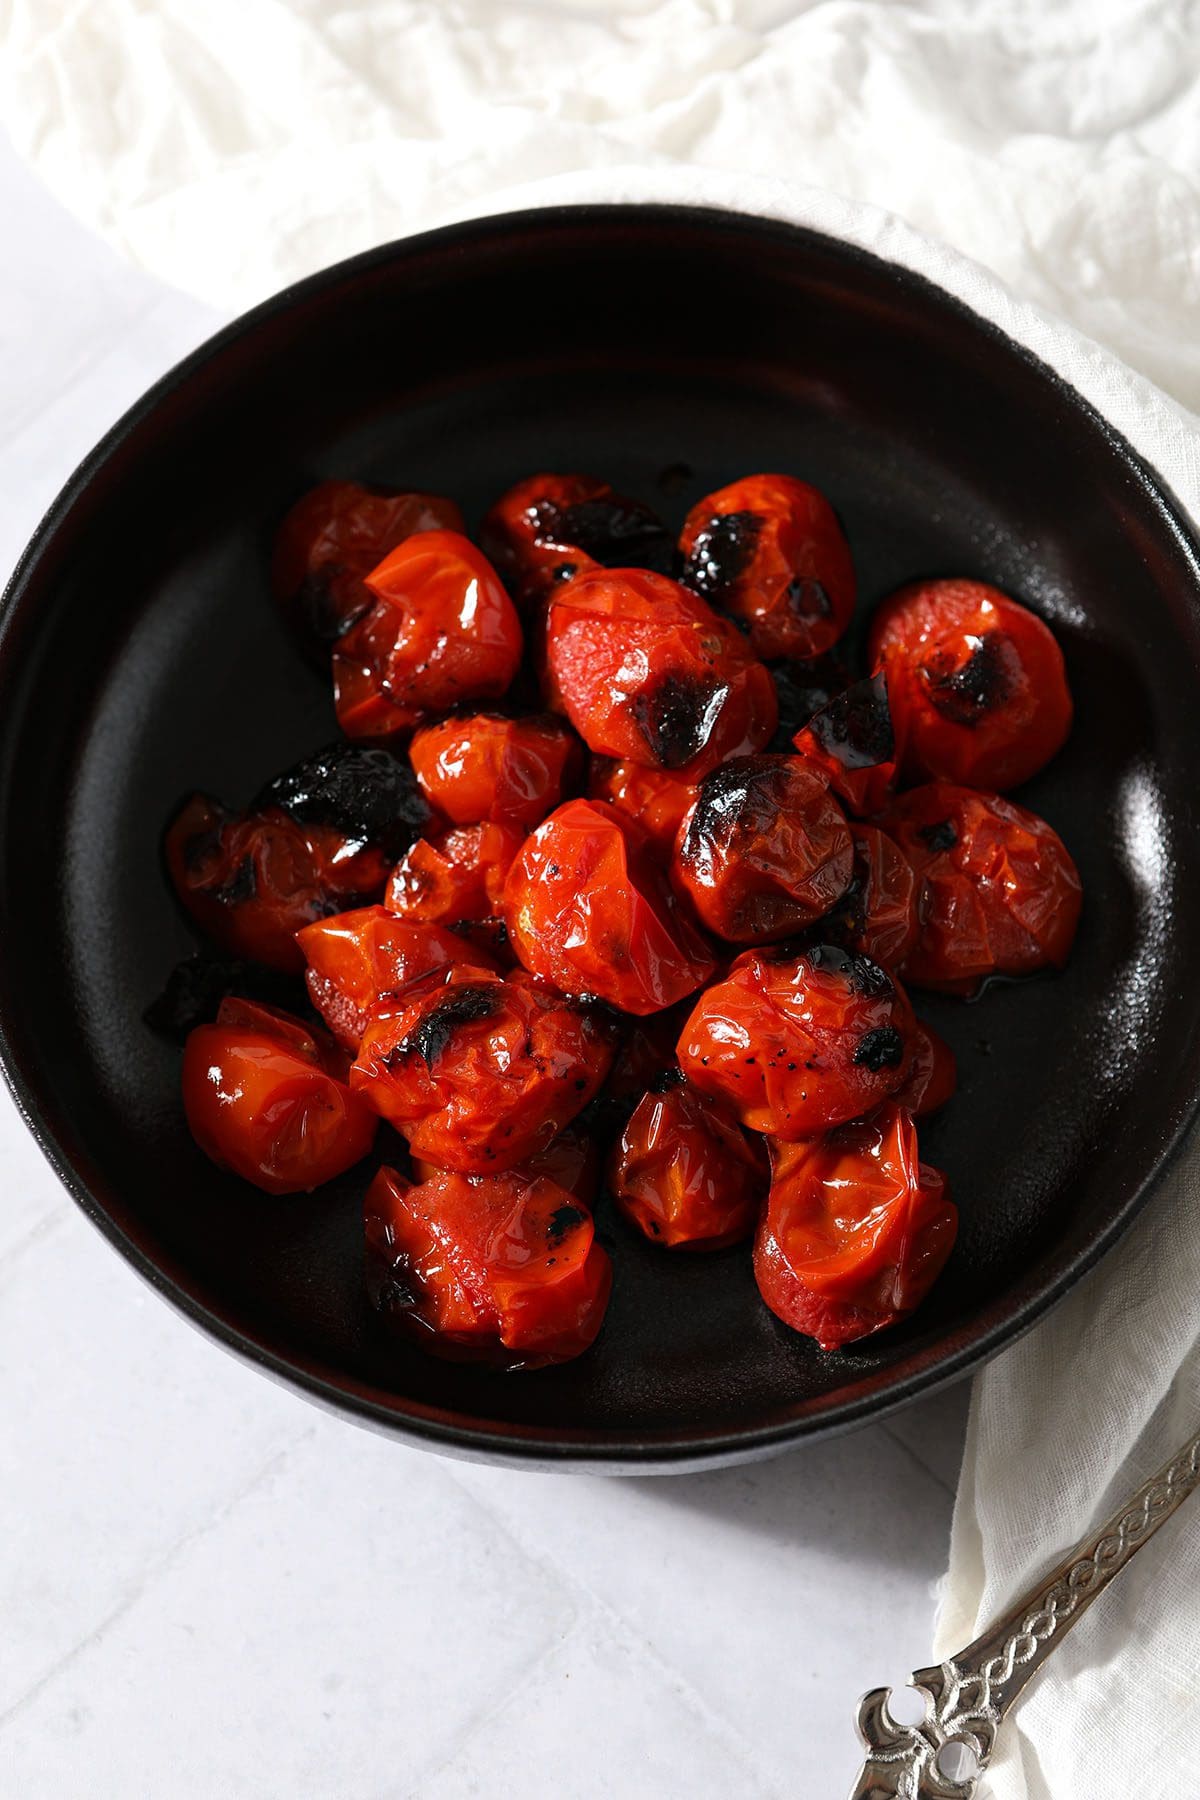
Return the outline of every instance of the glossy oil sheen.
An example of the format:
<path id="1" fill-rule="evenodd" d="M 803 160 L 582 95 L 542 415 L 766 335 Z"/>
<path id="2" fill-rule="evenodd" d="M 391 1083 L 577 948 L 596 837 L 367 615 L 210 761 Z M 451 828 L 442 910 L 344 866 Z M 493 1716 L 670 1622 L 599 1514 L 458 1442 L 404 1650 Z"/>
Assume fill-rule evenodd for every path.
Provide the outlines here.
<path id="1" fill-rule="evenodd" d="M 922 280 L 830 240 L 776 224 L 681 209 L 599 208 L 510 216 L 407 241 L 305 282 L 216 339 L 137 406 L 66 489 L 11 585 L 0 640 L 0 1010 L 9 1075 L 48 1152 L 91 1217 L 156 1285 L 217 1336 L 328 1403 L 461 1455 L 641 1468 L 732 1461 L 891 1407 L 994 1350 L 1061 1292 L 1132 1216 L 1191 1112 L 1200 1066 L 1200 817 L 1200 623 L 1195 546 L 1156 479 L 1071 391 L 1012 343 Z M 823 1355 L 759 1304 L 744 1247 L 705 1258 L 663 1256 L 603 1207 L 599 1227 L 617 1266 L 610 1316 L 596 1348 L 578 1362 L 521 1378 L 441 1363 L 377 1335 L 362 1296 L 361 1170 L 316 1196 L 273 1200 L 219 1174 L 190 1143 L 178 1098 L 179 1051 L 148 1032 L 141 1015 L 191 941 L 162 880 L 158 834 L 181 793 L 200 787 L 241 803 L 275 771 L 335 736 L 331 699 L 278 622 L 266 591 L 272 528 L 303 488 L 329 475 L 450 493 L 476 525 L 488 503 L 517 478 L 542 468 L 595 471 L 678 524 L 698 498 L 748 471 L 777 470 L 815 481 L 832 497 L 856 552 L 863 618 L 886 591 L 917 576 L 966 573 L 1016 593 L 1052 623 L 1063 647 L 1079 713 L 1066 751 L 1018 796 L 1056 825 L 1080 865 L 1087 900 L 1076 953 L 1064 976 L 994 989 L 977 1006 L 930 1000 L 923 1009 L 959 1054 L 960 1091 L 945 1116 L 921 1128 L 922 1155 L 946 1170 L 963 1222 L 950 1268 L 911 1323 L 843 1354 Z"/>

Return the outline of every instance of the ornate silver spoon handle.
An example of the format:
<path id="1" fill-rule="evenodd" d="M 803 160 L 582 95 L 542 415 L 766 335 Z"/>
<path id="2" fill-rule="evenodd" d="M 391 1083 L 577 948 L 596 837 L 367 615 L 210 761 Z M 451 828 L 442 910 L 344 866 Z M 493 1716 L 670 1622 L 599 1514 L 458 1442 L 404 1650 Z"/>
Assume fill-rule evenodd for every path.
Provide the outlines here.
<path id="1" fill-rule="evenodd" d="M 898 1723 L 888 1710 L 889 1688 L 866 1693 L 858 1707 L 858 1729 L 868 1752 L 849 1800 L 971 1800 L 992 1753 L 998 1727 L 1018 1695 L 1059 1642 L 1128 1561 L 1200 1483 L 1200 1438 L 1198 1434 L 1118 1512 L 1077 1548 L 988 1632 L 938 1667 L 913 1672 L 911 1686 L 925 1692 L 926 1718 L 914 1727 Z"/>

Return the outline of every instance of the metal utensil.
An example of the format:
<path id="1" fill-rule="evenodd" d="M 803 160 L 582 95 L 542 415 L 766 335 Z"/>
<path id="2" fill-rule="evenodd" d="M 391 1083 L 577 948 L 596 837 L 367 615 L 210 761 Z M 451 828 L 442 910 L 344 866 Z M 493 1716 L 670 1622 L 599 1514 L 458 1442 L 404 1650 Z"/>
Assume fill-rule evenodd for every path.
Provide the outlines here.
<path id="1" fill-rule="evenodd" d="M 1199 1433 L 1098 1530 L 1091 1534 L 987 1632 L 939 1666 L 915 1671 L 909 1680 L 925 1697 L 925 1719 L 918 1725 L 901 1725 L 888 1710 L 891 1689 L 873 1689 L 859 1703 L 857 1725 L 868 1752 L 849 1800 L 971 1800 L 991 1757 L 1001 1722 L 1032 1676 L 1117 1574 L 1200 1483 L 1200 1437 Z"/>

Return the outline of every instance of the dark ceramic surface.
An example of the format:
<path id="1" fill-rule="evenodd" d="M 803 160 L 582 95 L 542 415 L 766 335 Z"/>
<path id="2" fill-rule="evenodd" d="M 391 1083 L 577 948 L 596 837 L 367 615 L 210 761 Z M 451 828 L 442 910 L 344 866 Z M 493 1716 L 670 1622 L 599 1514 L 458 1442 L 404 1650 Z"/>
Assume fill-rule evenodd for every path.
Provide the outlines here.
<path id="1" fill-rule="evenodd" d="M 12 582 L 0 631 L 0 1016 L 7 1073 L 42 1145 L 89 1216 L 160 1291 L 228 1345 L 335 1407 L 445 1450 L 504 1459 L 639 1468 L 734 1461 L 884 1410 L 972 1365 L 1042 1312 L 1129 1222 L 1179 1135 L 1198 1089 L 1200 649 L 1196 548 L 1161 484 L 1075 394 L 1009 341 L 922 280 L 833 241 L 775 224 L 685 209 L 594 208 L 521 215 L 451 229 L 377 252 L 302 284 L 221 334 L 151 392 L 97 449 L 57 502 Z M 816 479 L 840 509 L 857 556 L 864 612 L 900 579 L 948 571 L 984 577 L 1021 596 L 1055 624 L 1079 705 L 1067 751 L 1020 796 L 1060 829 L 1081 866 L 1087 903 L 1075 958 L 1063 977 L 995 991 L 974 1007 L 931 1001 L 925 1010 L 960 1053 L 961 1094 L 922 1134 L 924 1154 L 947 1170 L 962 1213 L 961 1237 L 947 1274 L 913 1322 L 851 1352 L 827 1357 L 777 1324 L 757 1301 L 746 1252 L 672 1260 L 603 1217 L 618 1269 L 613 1304 L 599 1345 L 578 1363 L 521 1378 L 452 1366 L 377 1341 L 360 1298 L 360 1173 L 311 1198 L 270 1200 L 217 1173 L 190 1144 L 177 1099 L 178 1054 L 146 1030 L 141 1013 L 190 941 L 160 877 L 158 833 L 178 795 L 197 785 L 237 801 L 334 729 L 328 693 L 287 641 L 265 594 L 271 531 L 305 485 L 331 473 L 452 493 L 473 520 L 504 485 L 538 467 L 594 470 L 660 505 L 673 525 L 707 489 L 753 469 L 780 469 Z"/>

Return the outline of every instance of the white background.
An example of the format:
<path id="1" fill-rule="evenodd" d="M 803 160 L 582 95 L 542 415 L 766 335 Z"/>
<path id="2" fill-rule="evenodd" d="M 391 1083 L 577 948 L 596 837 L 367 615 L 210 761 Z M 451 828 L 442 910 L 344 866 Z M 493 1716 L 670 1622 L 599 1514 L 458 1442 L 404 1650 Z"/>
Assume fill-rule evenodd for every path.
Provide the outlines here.
<path id="1" fill-rule="evenodd" d="M 875 1427 L 743 1471 L 639 1481 L 498 1472 L 410 1451 L 317 1411 L 213 1347 L 140 1283 L 61 1192 L 6 1097 L 0 1094 L 0 1795 L 3 1800 L 325 1800 L 482 1795 L 564 1800 L 606 1795 L 841 1800 L 858 1762 L 852 1716 L 858 1694 L 929 1660 L 933 1582 L 944 1568 L 967 1396 L 961 1387 Z M 0 144 L 0 213 L 7 253 L 0 291 L 0 561 L 6 574 L 54 493 L 93 441 L 155 376 L 220 324 L 219 315 L 132 270 L 67 217 Z"/>

